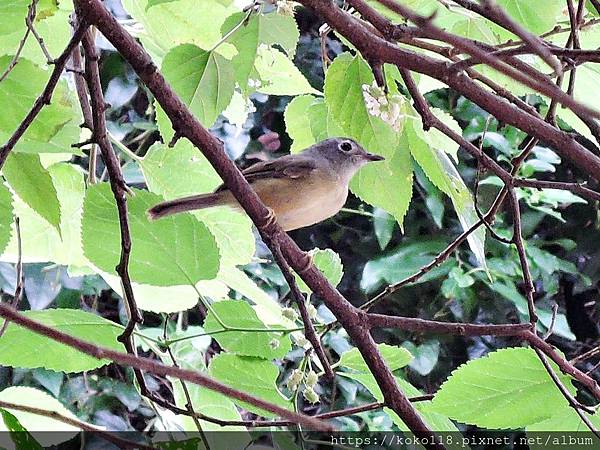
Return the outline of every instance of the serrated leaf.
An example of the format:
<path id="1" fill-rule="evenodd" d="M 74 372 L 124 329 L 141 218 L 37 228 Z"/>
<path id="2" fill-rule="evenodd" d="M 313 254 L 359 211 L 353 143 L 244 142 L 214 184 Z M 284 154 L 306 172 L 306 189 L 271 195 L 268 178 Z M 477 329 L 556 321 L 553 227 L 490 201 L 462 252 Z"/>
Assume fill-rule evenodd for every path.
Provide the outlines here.
<path id="1" fill-rule="evenodd" d="M 160 144 L 156 144 L 151 147 L 140 164 L 149 189 L 153 192 L 161 195 L 166 199 L 170 199 L 213 191 L 218 186 L 223 182 L 200 151 L 187 141 L 181 140 L 172 149 Z M 217 207 L 193 212 L 192 214 L 203 222 L 214 235 L 221 254 L 222 265 L 241 265 L 249 263 L 255 251 L 255 240 L 252 233 L 252 223 L 245 213 L 228 207 Z M 188 174 L 184 178 L 177 175 L 183 173 Z"/>
<path id="2" fill-rule="evenodd" d="M 233 57 L 232 62 L 239 85 L 243 92 L 248 91 L 248 79 L 256 59 L 259 46 L 264 45 L 268 47 L 276 44 L 282 48 L 290 58 L 294 57 L 296 45 L 299 38 L 299 32 L 294 18 L 274 13 L 253 15 L 245 22 L 248 13 L 238 12 L 227 18 L 222 27 L 221 31 L 224 36 L 236 29 L 228 40 L 237 50 L 237 54 Z"/>
<path id="3" fill-rule="evenodd" d="M 290 151 L 292 153 L 298 152 L 315 143 L 316 141 L 311 132 L 310 125 L 310 119 L 308 115 L 309 108 L 316 98 L 314 95 L 301 95 L 294 98 L 287 106 L 284 113 L 284 117 L 286 125 L 286 131 L 293 141 Z"/>
<path id="4" fill-rule="evenodd" d="M 377 347 L 381 355 L 388 365 L 389 369 L 393 371 L 405 366 L 411 362 L 412 356 L 408 350 L 402 347 L 387 345 L 389 344 L 378 344 Z M 346 367 L 356 372 L 371 374 L 371 373 L 364 359 L 357 348 L 354 348 L 342 354 L 339 363 L 340 366 Z"/>
<path id="5" fill-rule="evenodd" d="M 97 359 L 66 345 L 50 339 L 13 323 L 9 323 L 5 333 L 0 339 L 0 364 L 13 367 L 32 368 L 42 367 L 51 370 L 69 373 L 90 370 L 104 366 L 112 361 L 105 359 Z M 123 330 L 121 326 L 96 315 L 79 310 L 69 309 L 51 309 L 40 311 L 24 311 L 24 315 L 29 318 L 73 336 L 116 351 L 122 351 L 124 346 L 116 340 Z"/>
<path id="6" fill-rule="evenodd" d="M 48 172 L 41 164 L 39 155 L 34 155 L 18 153 L 11 153 L 5 163 L 2 170 L 4 176 L 11 187 L 22 200 L 60 232 L 60 223 L 61 217 L 60 204 L 57 197 L 57 192 L 53 183 L 52 178 Z"/>
<path id="7" fill-rule="evenodd" d="M 571 406 L 565 406 L 557 410 L 551 411 L 551 417 L 547 419 L 528 426 L 526 428 L 527 433 L 533 433 L 564 432 L 589 432 L 589 429 L 575 410 Z M 597 427 L 600 426 L 600 416 L 597 414 L 590 414 L 584 411 L 580 412 L 586 415 L 589 421 Z M 540 446 L 530 446 L 533 448 L 542 448 L 541 444 Z M 598 444 L 598 438 L 596 437 L 596 441 Z"/>
<path id="8" fill-rule="evenodd" d="M 0 256 L 4 252 L 12 234 L 13 226 L 13 201 L 12 196 L 8 188 L 3 183 L 0 186 Z"/>
<path id="9" fill-rule="evenodd" d="M 16 417 L 7 410 L 3 409 L 0 409 L 0 414 L 4 425 L 2 428 L 2 424 L 0 421 L 0 429 L 4 428 L 5 430 L 9 431 L 11 440 L 12 440 L 17 450 L 25 449 L 38 450 L 43 450 L 43 448 L 28 431 L 24 428 Z"/>
<path id="10" fill-rule="evenodd" d="M 393 235 L 393 231 L 395 226 L 395 221 L 392 216 L 380 208 L 376 208 L 373 213 L 374 214 L 373 219 L 374 231 L 381 250 L 385 249 L 389 243 Z"/>
<path id="11" fill-rule="evenodd" d="M 143 31 L 140 35 L 140 39 L 158 65 L 169 50 L 181 44 L 188 43 L 207 49 L 212 48 L 221 38 L 221 27 L 227 17 L 240 10 L 233 2 L 185 0 L 170 1 L 147 8 L 149 0 L 123 0 L 123 5 L 127 12 L 137 21 L 143 25 Z"/>
<path id="12" fill-rule="evenodd" d="M 21 425 L 29 432 L 36 432 L 35 437 L 45 448 L 49 446 L 57 445 L 70 439 L 81 431 L 79 428 L 51 418 L 16 410 L 7 409 L 6 410 L 16 417 Z M 12 386 L 0 392 L 0 399 L 7 402 L 27 406 L 34 407 L 56 412 L 73 420 L 80 420 L 60 402 L 43 391 L 34 388 L 21 386 Z M 4 424 L 0 421 L 0 431 L 7 430 L 3 426 Z M 48 430 L 54 431 L 49 433 Z"/>
<path id="13" fill-rule="evenodd" d="M 86 266 L 88 263 L 84 256 L 80 239 L 81 233 L 81 215 L 85 190 L 85 184 L 82 171 L 77 167 L 71 164 L 58 163 L 48 167 L 60 203 L 61 215 L 60 236 L 57 230 L 21 200 L 18 196 L 14 198 L 14 212 L 20 219 L 20 224 L 22 240 L 22 257 L 24 262 L 53 262 L 64 265 Z M 18 257 L 18 243 L 14 232 L 3 256 L 3 260 L 16 261 Z"/>
<path id="14" fill-rule="evenodd" d="M 412 275 L 429 262 L 441 251 L 446 247 L 447 242 L 443 240 L 429 238 L 426 240 L 412 242 L 408 241 L 390 251 L 388 255 L 368 261 L 363 270 L 360 287 L 367 292 L 372 292 L 383 284 L 392 284 L 398 282 L 411 275 Z M 417 284 L 435 279 L 447 274 L 450 269 L 451 264 L 447 262 L 439 267 L 431 270 L 417 281 Z"/>
<path id="15" fill-rule="evenodd" d="M 474 205 L 472 196 L 454 165 L 446 154 L 434 147 L 429 147 L 419 122 L 415 120 L 406 122 L 404 129 L 412 156 L 423 170 L 429 180 L 439 189 L 450 197 L 462 227 L 466 231 L 474 224 L 479 221 Z M 469 235 L 467 239 L 470 247 L 481 266 L 486 268 L 485 251 L 485 236 L 486 232 L 485 227 L 481 227 Z"/>
<path id="16" fill-rule="evenodd" d="M 359 56 L 353 57 L 346 52 L 336 58 L 328 69 L 324 88 L 327 105 L 331 114 L 341 129 L 350 137 L 354 138 L 367 150 L 385 157 L 385 161 L 367 165 L 360 170 L 351 182 L 350 187 L 353 193 L 366 202 L 384 209 L 394 216 L 401 226 L 412 195 L 412 167 L 409 152 L 399 144 L 398 134 L 386 123 L 379 118 L 369 114 L 365 105 L 362 90 L 362 84 L 372 85 L 373 75 L 367 63 Z"/>
<path id="17" fill-rule="evenodd" d="M 317 249 L 310 250 L 309 255 L 311 256 L 313 264 L 317 267 L 333 286 L 337 286 L 341 280 L 343 275 L 343 266 L 339 255 L 331 249 Z M 313 292 L 311 290 L 299 276 L 295 275 L 298 286 L 302 292 L 307 293 Z"/>
<path id="18" fill-rule="evenodd" d="M 251 356 L 269 360 L 281 358 L 287 354 L 291 347 L 289 336 L 280 333 L 268 332 L 233 330 L 233 331 L 215 333 L 214 338 L 220 346 L 229 352 L 242 356 Z M 243 301 L 222 301 L 213 304 L 204 324 L 205 331 L 209 333 L 223 330 L 222 326 L 217 319 L 216 314 L 227 327 L 261 330 L 267 327 L 259 318 L 253 308 L 247 303 Z"/>
<path id="19" fill-rule="evenodd" d="M 540 11 L 539 6 L 529 0 L 496 0 L 499 6 L 514 20 L 530 32 L 534 34 L 539 35 L 555 27 L 557 19 L 565 6 L 561 0 L 546 0 L 544 3 L 544 11 Z M 510 39 L 516 37 L 512 33 L 501 27 L 492 23 L 491 28 L 502 38 Z"/>
<path id="20" fill-rule="evenodd" d="M 147 191 L 134 190 L 135 195 L 127 199 L 129 223 L 132 239 L 132 246 L 129 271 L 132 280 L 142 283 L 164 286 L 195 284 L 200 280 L 212 279 L 217 275 L 219 264 L 219 255 L 215 240 L 205 225 L 195 219 L 189 214 L 181 214 L 150 222 L 147 216 L 147 210 L 164 199 Z M 117 209 L 111 189 L 107 183 L 100 183 L 88 188 L 85 198 L 82 225 L 82 239 L 85 256 L 97 267 L 108 273 L 114 273 L 120 257 L 120 233 Z"/>
<path id="21" fill-rule="evenodd" d="M 42 109 L 23 136 L 15 146 L 14 152 L 38 153 L 47 152 L 72 152 L 70 145 L 78 139 L 80 130 L 77 125 L 79 115 L 73 108 L 66 85 L 60 82 L 54 94 L 52 103 Z M 5 142 L 20 124 L 47 83 L 48 73 L 27 60 L 20 57 L 18 63 L 0 85 L 0 104 L 4 105 L 0 112 L 0 142 Z M 3 72 L 12 59 L 8 56 L 1 56 L 0 61 L 0 72 Z"/>
<path id="22" fill-rule="evenodd" d="M 286 55 L 286 54 L 275 48 L 264 46 L 260 46 L 257 51 L 257 56 L 255 62 L 255 68 L 261 80 L 261 86 L 257 88 L 257 91 L 269 95 L 287 95 L 320 94 L 320 92 L 312 87 L 299 70 Z"/>
<path id="23" fill-rule="evenodd" d="M 229 291 L 227 286 L 218 280 L 214 279 L 212 280 L 202 280 L 197 283 L 195 287 L 189 285 L 159 286 L 132 282 L 132 286 L 137 305 L 140 309 L 157 313 L 173 313 L 190 309 L 197 305 L 198 301 L 198 291 L 205 297 L 215 301 L 221 300 L 226 298 Z M 100 274 L 110 287 L 119 295 L 123 297 L 121 280 L 117 275 L 101 272 Z M 169 302 L 164 300 L 169 298 Z"/>
<path id="24" fill-rule="evenodd" d="M 277 388 L 276 381 L 280 371 L 272 362 L 261 359 L 221 353 L 212 359 L 209 368 L 209 375 L 229 386 L 253 395 L 281 407 L 291 409 L 292 405 L 281 393 Z M 265 417 L 274 417 L 273 413 L 268 412 L 249 404 L 234 400 L 240 407 Z"/>
<path id="25" fill-rule="evenodd" d="M 27 0 L 4 0 L 0 5 L 0 35 L 13 33 L 24 28 L 25 17 L 27 16 L 29 1 Z"/>
<path id="26" fill-rule="evenodd" d="M 532 349 L 520 348 L 509 348 L 499 350 L 478 359 L 470 361 L 455 370 L 437 392 L 433 401 L 434 410 L 461 422 L 494 429 L 521 428 L 549 418 L 555 411 L 567 406 L 567 402 L 559 391 Z M 568 377 L 563 375 L 555 364 L 551 362 L 552 368 L 572 394 L 576 393 Z M 538 407 L 543 404 L 543 408 Z"/>
<path id="27" fill-rule="evenodd" d="M 229 104 L 233 95 L 235 83 L 230 62 L 218 53 L 204 50 L 192 44 L 183 44 L 172 49 L 165 55 L 162 66 L 162 73 L 182 100 L 190 109 L 202 124 L 208 127 L 212 126 L 219 115 Z"/>

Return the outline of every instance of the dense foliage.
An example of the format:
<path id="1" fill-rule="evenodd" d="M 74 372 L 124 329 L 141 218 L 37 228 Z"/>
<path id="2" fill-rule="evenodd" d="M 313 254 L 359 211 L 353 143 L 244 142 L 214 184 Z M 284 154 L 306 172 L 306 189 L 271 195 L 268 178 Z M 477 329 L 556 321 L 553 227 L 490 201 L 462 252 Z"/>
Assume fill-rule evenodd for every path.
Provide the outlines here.
<path id="1" fill-rule="evenodd" d="M 512 187 L 521 207 L 518 226 L 508 201 L 500 207 L 490 226 L 480 226 L 440 264 L 382 297 L 377 294 L 418 272 L 484 215 L 505 184 L 447 134 L 425 125 L 401 70 L 389 63 L 374 68 L 342 33 L 326 30 L 321 17 L 290 2 L 211 0 L 126 0 L 105 2 L 126 29 L 140 41 L 175 92 L 203 125 L 224 142 L 227 153 L 240 167 L 303 149 L 327 137 L 348 136 L 387 160 L 362 168 L 352 181 L 348 204 L 334 219 L 290 233 L 301 248 L 311 252 L 313 262 L 353 305 L 359 306 L 378 296 L 371 311 L 397 316 L 480 324 L 528 323 L 528 287 L 513 232 L 521 233 L 535 291 L 536 329 L 569 360 L 596 347 L 598 287 L 600 283 L 600 218 L 598 202 L 568 189 Z M 332 310 L 297 276 L 297 284 L 308 299 L 308 313 L 337 376 L 330 381 L 307 338 L 286 280 L 243 212 L 225 208 L 208 209 L 150 222 L 145 211 L 159 201 L 214 190 L 223 181 L 199 149 L 175 133 L 170 119 L 124 58 L 98 31 L 96 35 L 108 133 L 128 188 L 127 205 L 132 244 L 128 267 L 136 302 L 145 319 L 132 335 L 137 352 L 168 365 L 200 371 L 227 385 L 287 409 L 312 415 L 379 402 L 375 407 L 330 419 L 336 429 L 346 431 L 410 430 L 410 425 L 388 406 L 374 375 Z M 75 84 L 79 69 L 70 62 L 51 99 L 5 159 L 0 188 L 0 283 L 4 301 L 17 305 L 26 317 L 104 348 L 128 351 L 118 339 L 131 317 L 117 268 L 122 254 L 122 225 L 106 168 L 82 114 Z M 373 330 L 373 336 L 401 391 L 409 398 L 433 394 L 412 403 L 432 431 L 500 430 L 509 433 L 586 430 L 581 414 L 599 428 L 593 407 L 599 400 L 551 361 L 546 368 L 532 347 L 524 346 L 519 336 L 460 336 L 404 331 L 399 327 Z M 240 431 L 239 449 L 271 428 L 251 428 L 250 420 L 277 418 L 273 413 L 215 391 L 174 378 L 145 373 L 143 389 L 131 368 L 89 355 L 10 322 L 0 337 L 0 401 L 57 411 L 67 417 L 119 431 L 220 430 L 219 420 L 237 422 L 228 428 Z M 70 0 L 11 0 L 0 5 L 0 145 L 9 140 L 45 86 L 56 59 L 72 36 Z M 506 168 L 528 150 L 514 177 L 597 185 L 598 174 L 585 173 L 555 147 L 494 116 L 435 78 L 415 72 L 416 85 L 439 121 Z M 436 11 L 434 24 L 461 37 L 498 47 L 518 38 L 504 28 L 450 1 L 413 0 L 402 2 L 426 17 Z M 598 138 L 577 114 L 488 66 L 474 67 L 598 156 Z M 535 35 L 544 35 L 548 45 L 564 46 L 573 30 L 564 0 L 497 0 L 513 20 Z M 600 106 L 594 94 L 600 84 L 599 63 L 584 62 L 571 69 L 574 99 L 594 108 Z M 48 417 L 41 419 L 1 404 L 0 429 L 78 429 Z M 581 2 L 580 48 L 600 48 L 599 13 L 590 2 Z M 529 50 L 522 60 L 546 74 L 551 69 Z M 366 2 L 396 24 L 404 19 L 375 1 Z M 595 379 L 596 355 L 576 362 Z M 276 435 L 278 448 L 296 448 L 302 434 L 295 433 L 296 444 Z M 576 411 L 567 395 L 590 408 Z M 425 46 L 411 51 L 433 54 Z M 185 411 L 203 414 L 197 421 Z M 41 47 L 32 30 L 43 38 Z"/>

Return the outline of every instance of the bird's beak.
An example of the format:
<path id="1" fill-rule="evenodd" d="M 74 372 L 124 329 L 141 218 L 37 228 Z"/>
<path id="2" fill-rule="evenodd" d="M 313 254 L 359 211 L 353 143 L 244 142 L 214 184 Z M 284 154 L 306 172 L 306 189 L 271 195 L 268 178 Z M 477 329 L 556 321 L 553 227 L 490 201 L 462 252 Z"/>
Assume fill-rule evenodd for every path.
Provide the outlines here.
<path id="1" fill-rule="evenodd" d="M 368 161 L 381 161 L 386 159 L 382 156 L 376 154 L 368 153 L 368 151 L 365 155 L 365 159 Z"/>

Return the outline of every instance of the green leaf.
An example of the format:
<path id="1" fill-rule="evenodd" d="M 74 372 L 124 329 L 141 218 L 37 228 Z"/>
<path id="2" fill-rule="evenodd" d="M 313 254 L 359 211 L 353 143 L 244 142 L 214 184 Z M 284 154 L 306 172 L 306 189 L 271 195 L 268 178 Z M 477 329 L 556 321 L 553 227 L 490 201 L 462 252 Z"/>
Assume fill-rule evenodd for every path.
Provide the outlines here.
<path id="1" fill-rule="evenodd" d="M 563 0 L 546 0 L 544 3 L 544 8 L 541 12 L 538 5 L 529 0 L 496 0 L 498 5 L 510 16 L 527 30 L 532 33 L 538 35 L 550 30 L 555 27 L 557 20 L 565 6 Z M 492 29 L 503 39 L 515 38 L 516 36 L 497 25 L 491 24 Z"/>
<path id="2" fill-rule="evenodd" d="M 0 187 L 0 256 L 6 248 L 11 236 L 13 228 L 12 226 L 13 222 L 13 211 L 12 196 L 8 188 L 3 183 Z"/>
<path id="3" fill-rule="evenodd" d="M 219 115 L 229 104 L 233 95 L 235 82 L 232 71 L 231 62 L 217 53 L 204 50 L 192 44 L 184 44 L 170 50 L 165 56 L 162 66 L 162 73 L 182 100 L 190 109 L 202 124 L 208 127 L 212 126 Z"/>
<path id="4" fill-rule="evenodd" d="M 222 394 L 194 384 L 188 383 L 186 385 L 194 411 L 203 411 L 206 416 L 223 420 L 239 421 L 243 419 L 234 402 Z M 224 426 L 206 421 L 200 420 L 201 428 L 206 434 L 210 449 L 227 448 L 242 449 L 247 447 L 251 442 L 251 438 L 246 428 L 239 426 Z M 176 405 L 184 409 L 188 403 L 187 398 L 179 380 L 173 380 L 173 389 Z M 184 430 L 197 433 L 198 429 L 192 418 L 187 416 L 180 416 Z M 203 444 L 197 443 L 189 448 L 195 450 L 204 448 Z M 180 440 L 174 442 L 173 450 L 181 450 Z M 223 434 L 213 431 L 225 431 Z"/>
<path id="5" fill-rule="evenodd" d="M 209 375 L 229 386 L 245 392 L 284 408 L 291 409 L 292 405 L 281 393 L 277 388 L 276 383 L 279 371 L 276 365 L 263 359 L 253 358 L 221 353 L 212 359 L 209 368 Z M 273 413 L 268 412 L 246 403 L 233 400 L 242 408 L 265 417 L 274 417 Z"/>
<path id="6" fill-rule="evenodd" d="M 263 46 L 259 46 L 255 63 L 255 69 L 261 81 L 261 86 L 257 88 L 257 91 L 269 95 L 290 95 L 313 94 L 320 94 L 319 91 L 313 88 L 288 56 L 279 50 L 271 47 Z"/>
<path id="7" fill-rule="evenodd" d="M 87 266 L 88 262 L 83 255 L 81 240 L 81 217 L 85 187 L 82 170 L 74 165 L 63 163 L 53 165 L 48 168 L 60 203 L 61 215 L 60 233 L 37 213 L 23 202 L 17 195 L 14 199 L 14 212 L 20 219 L 22 242 L 22 256 L 24 262 L 53 262 L 64 265 Z M 18 243 L 14 232 L 4 254 L 5 260 L 16 261 L 18 256 Z"/>
<path id="8" fill-rule="evenodd" d="M 0 5 L 0 35 L 9 34 L 25 28 L 24 22 L 27 15 L 29 3 L 31 3 L 27 0 L 4 0 Z"/>
<path id="9" fill-rule="evenodd" d="M 61 212 L 56 190 L 51 177 L 47 170 L 41 164 L 39 155 L 33 155 L 17 153 L 11 153 L 7 159 L 3 168 L 3 174 L 9 184 L 19 197 L 41 216 L 58 230 L 60 230 Z"/>
<path id="10" fill-rule="evenodd" d="M 146 10 L 147 10 L 152 7 L 160 4 L 169 3 L 177 0 L 149 0 L 147 1 Z"/>
<path id="11" fill-rule="evenodd" d="M 37 9 L 38 13 L 36 17 L 40 18 L 40 7 L 47 6 L 45 11 L 52 14 L 48 16 L 47 13 L 43 19 L 36 21 L 35 26 L 36 31 L 43 39 L 46 47 L 51 55 L 59 55 L 65 47 L 71 35 L 71 28 L 68 21 L 69 15 L 72 11 L 72 6 L 62 2 L 58 10 L 55 10 L 56 0 L 44 0 L 38 3 Z M 24 15 L 22 20 L 18 21 L 22 28 L 12 33 L 3 35 L 0 31 L 0 49 L 5 50 L 2 52 L 13 56 L 19 46 L 25 31 Z M 36 39 L 28 39 L 22 49 L 20 56 L 25 59 L 32 62 L 41 67 L 47 67 L 48 63 L 44 54 L 40 50 L 40 45 Z M 60 95 L 54 98 L 63 100 L 65 89 L 61 89 L 59 84 L 58 91 Z M 74 131 L 78 129 L 77 122 L 72 124 Z M 77 105 L 78 110 L 74 110 L 79 114 L 80 107 Z M 45 72 L 45 76 L 48 77 L 48 72 Z M 3 31 L 5 28 L 0 25 Z"/>
<path id="12" fill-rule="evenodd" d="M 459 147 L 457 143 L 445 134 L 435 128 L 432 128 L 424 133 L 430 147 L 436 148 L 436 149 L 451 155 L 454 161 L 458 162 L 457 154 Z M 462 136 L 462 130 L 454 118 L 446 112 L 437 108 L 432 108 L 432 112 L 435 116 L 435 117 L 441 121 L 456 133 Z"/>
<path id="13" fill-rule="evenodd" d="M 137 21 L 143 25 L 144 32 L 140 33 L 140 39 L 158 65 L 170 49 L 181 44 L 190 43 L 202 48 L 212 48 L 221 38 L 221 28 L 226 18 L 240 9 L 232 2 L 226 2 L 214 0 L 204 0 L 200 2 L 196 0 L 181 0 L 165 2 L 148 8 L 149 0 L 124 0 L 122 3 L 127 12 Z M 220 48 L 226 47 L 225 43 Z"/>
<path id="14" fill-rule="evenodd" d="M 79 428 L 51 418 L 8 408 L 6 410 L 12 414 L 27 431 L 32 432 L 36 432 L 35 436 L 40 444 L 45 448 L 52 446 L 57 445 L 70 439 L 80 432 Z M 80 420 L 60 402 L 43 391 L 34 388 L 21 386 L 14 386 L 7 388 L 0 392 L 0 400 L 15 404 L 43 409 L 56 412 L 71 419 Z M 3 427 L 4 423 L 0 421 L 0 432 L 7 429 Z M 49 433 L 48 430 L 54 431 Z"/>
<path id="15" fill-rule="evenodd" d="M 433 401 L 434 410 L 461 422 L 494 429 L 521 428 L 550 418 L 555 411 L 567 406 L 567 402 L 558 390 L 533 350 L 524 348 L 509 348 L 496 351 L 486 356 L 469 362 L 456 369 L 438 391 Z M 576 393 L 568 377 L 563 375 L 555 364 L 551 362 L 552 368 L 572 394 Z M 538 407 L 543 404 L 543 408 Z"/>
<path id="16" fill-rule="evenodd" d="M 373 213 L 374 215 L 373 219 L 374 231 L 381 250 L 385 249 L 389 243 L 393 235 L 393 231 L 395 226 L 395 222 L 391 216 L 383 210 L 379 208 L 376 208 Z"/>
<path id="17" fill-rule="evenodd" d="M 360 383 L 377 399 L 383 401 L 383 395 L 380 388 L 375 379 L 357 348 L 344 352 L 339 362 L 340 366 L 347 367 L 351 371 L 341 372 L 337 372 L 338 375 L 356 380 Z M 411 361 L 412 355 L 405 348 L 384 344 L 378 344 L 377 347 L 389 368 L 393 371 L 405 366 Z"/>
<path id="18" fill-rule="evenodd" d="M 246 273 L 239 269 L 234 267 L 228 267 L 222 269 L 219 274 L 219 280 L 223 281 L 227 286 L 241 295 L 250 300 L 253 304 L 253 308 L 262 322 L 270 326 L 282 326 L 288 328 L 295 327 L 294 323 L 282 315 L 282 309 L 277 300 L 273 298 L 264 290 L 259 287 L 254 280 L 249 277 Z"/>
<path id="19" fill-rule="evenodd" d="M 367 63 L 359 56 L 353 57 L 349 53 L 344 53 L 335 59 L 327 72 L 324 91 L 328 108 L 340 128 L 350 137 L 354 138 L 367 150 L 385 157 L 386 161 L 365 165 L 351 181 L 350 187 L 353 193 L 365 202 L 384 209 L 394 216 L 401 226 L 412 195 L 412 166 L 408 150 L 399 146 L 398 134 L 386 123 L 379 118 L 369 114 L 366 108 L 361 85 L 373 83 L 373 75 Z"/>
<path id="20" fill-rule="evenodd" d="M 408 340 L 401 345 L 408 350 L 414 357 L 410 364 L 410 368 L 414 370 L 423 376 L 428 375 L 433 369 L 437 363 L 440 349 L 440 342 L 435 340 L 431 340 L 417 346 Z"/>
<path id="21" fill-rule="evenodd" d="M 55 152 L 72 152 L 70 145 L 78 139 L 80 130 L 77 124 L 80 116 L 70 101 L 71 97 L 65 83 L 61 82 L 54 93 L 52 103 L 42 109 L 15 147 L 14 152 L 40 153 Z M 5 80 L 0 83 L 0 104 L 4 105 L 0 112 L 0 142 L 5 142 L 20 124 L 47 83 L 48 73 L 22 57 Z M 0 73 L 5 70 L 12 58 L 4 55 L 0 60 Z"/>
<path id="22" fill-rule="evenodd" d="M 172 199 L 212 191 L 223 182 L 202 153 L 186 140 L 179 140 L 173 149 L 159 143 L 152 146 L 140 164 L 150 191 L 160 194 L 166 199 Z M 222 265 L 242 265 L 250 262 L 255 250 L 255 240 L 252 233 L 252 223 L 244 212 L 227 207 L 218 207 L 193 212 L 192 214 L 203 222 L 214 235 L 221 254 Z M 184 178 L 177 175 L 183 173 L 188 174 Z"/>
<path id="23" fill-rule="evenodd" d="M 441 251 L 446 247 L 447 243 L 442 240 L 430 238 L 426 240 L 413 242 L 406 242 L 394 249 L 386 256 L 368 261 L 363 270 L 360 286 L 365 292 L 372 292 L 383 284 L 392 284 L 400 281 L 407 277 L 412 275 L 429 262 Z M 417 282 L 420 283 L 435 279 L 447 274 L 450 269 L 450 264 L 446 263 L 432 270 L 418 280 Z"/>
<path id="24" fill-rule="evenodd" d="M 219 262 L 219 255 L 215 240 L 207 227 L 189 214 L 181 214 L 154 221 L 147 219 L 146 210 L 164 199 L 147 191 L 134 190 L 135 195 L 127 199 L 129 223 L 132 239 L 132 247 L 129 270 L 132 280 L 142 283 L 164 286 L 189 284 L 194 285 L 200 280 L 214 278 L 218 272 Z M 108 183 L 99 183 L 89 188 L 85 196 L 82 224 L 82 239 L 85 256 L 96 266 L 106 272 L 114 273 L 120 257 L 120 233 L 118 215 L 114 198 Z"/>
<path id="25" fill-rule="evenodd" d="M 294 98 L 287 106 L 285 110 L 284 117 L 286 125 L 286 131 L 293 141 L 292 145 L 290 149 L 291 153 L 296 153 L 308 147 L 316 142 L 311 131 L 310 124 L 310 119 L 308 115 L 308 110 L 317 97 L 310 95 L 301 95 Z"/>
<path id="26" fill-rule="evenodd" d="M 238 53 L 233 57 L 232 62 L 235 72 L 237 81 L 242 91 L 248 90 L 248 80 L 256 59 L 259 46 L 264 45 L 268 47 L 276 44 L 282 48 L 290 58 L 293 58 L 299 36 L 299 32 L 294 18 L 276 13 L 252 15 L 248 21 L 244 22 L 248 13 L 240 12 L 232 15 L 224 22 L 221 30 L 223 35 L 233 32 L 227 42 L 234 45 Z M 239 23 L 245 23 L 240 28 Z"/>
<path id="27" fill-rule="evenodd" d="M 343 130 L 335 121 L 329 111 L 326 103 L 321 99 L 316 99 L 307 111 L 309 121 L 310 129 L 315 142 L 321 141 L 330 137 L 335 137 L 342 136 L 345 134 Z"/>
<path id="28" fill-rule="evenodd" d="M 547 419 L 528 426 L 526 429 L 527 433 L 546 433 L 550 431 L 553 432 L 589 432 L 589 429 L 575 410 L 571 406 L 565 406 L 557 410 L 551 411 L 552 415 Z M 589 421 L 597 427 L 600 426 L 600 417 L 596 414 L 591 414 L 581 411 L 581 413 L 586 415 Z M 542 448 L 540 446 L 531 448 Z M 596 437 L 596 443 L 598 438 Z"/>
<path id="29" fill-rule="evenodd" d="M 98 359 L 80 352 L 75 349 L 10 322 L 5 333 L 0 339 L 0 364 L 11 367 L 34 368 L 42 367 L 51 370 L 68 373 L 85 371 L 101 367 L 111 362 L 107 359 Z M 28 311 L 22 312 L 26 317 L 80 339 L 117 351 L 122 351 L 124 346 L 116 340 L 123 330 L 122 326 L 96 315 L 79 310 L 69 309 L 51 309 L 40 311 Z"/>
<path id="30" fill-rule="evenodd" d="M 410 352 L 406 348 L 385 344 L 378 344 L 378 350 L 383 358 L 386 362 L 390 370 L 394 371 L 409 364 L 413 358 Z M 353 371 L 370 374 L 371 373 L 363 357 L 357 348 L 354 348 L 342 354 L 338 365 L 351 369 Z"/>
<path id="31" fill-rule="evenodd" d="M 198 304 L 198 291 L 205 297 L 215 301 L 221 300 L 227 297 L 229 290 L 221 281 L 214 279 L 212 280 L 201 280 L 194 286 L 189 285 L 159 286 L 132 282 L 132 286 L 137 305 L 140 309 L 157 313 L 171 313 L 188 310 Z M 117 275 L 100 272 L 100 274 L 110 287 L 119 295 L 123 297 L 121 280 Z M 164 300 L 169 298 L 169 302 Z"/>
<path id="32" fill-rule="evenodd" d="M 323 274 L 333 286 L 337 286 L 341 280 L 343 275 L 343 268 L 341 260 L 337 253 L 330 249 L 317 249 L 310 250 L 309 254 L 312 258 L 313 263 Z M 298 286 L 302 292 L 307 293 L 313 292 L 311 290 L 298 275 L 295 275 Z"/>
<path id="33" fill-rule="evenodd" d="M 253 308 L 244 301 L 222 301 L 213 304 L 204 324 L 205 331 L 209 333 L 216 332 L 213 336 L 220 346 L 229 352 L 243 356 L 252 356 L 269 360 L 281 358 L 287 354 L 291 347 L 291 343 L 288 335 L 272 332 L 234 330 L 226 332 L 219 332 L 224 329 L 217 319 L 215 313 L 227 327 L 261 330 L 267 327 L 259 318 Z"/>
<path id="34" fill-rule="evenodd" d="M 479 220 L 475 208 L 471 194 L 454 165 L 446 154 L 434 147 L 429 146 L 418 121 L 414 120 L 405 124 L 405 131 L 411 154 L 416 161 L 423 170 L 429 180 L 439 189 L 450 197 L 462 227 L 466 231 Z M 480 228 L 470 234 L 467 239 L 471 249 L 481 266 L 486 268 L 485 251 L 485 237 L 486 231 L 484 227 Z"/>
<path id="35" fill-rule="evenodd" d="M 10 437 L 14 444 L 17 450 L 25 449 L 38 450 L 43 450 L 43 448 L 35 439 L 21 424 L 15 416 L 5 409 L 0 409 L 0 415 L 1 415 L 4 427 L 2 427 L 0 422 L 0 428 L 10 431 Z"/>

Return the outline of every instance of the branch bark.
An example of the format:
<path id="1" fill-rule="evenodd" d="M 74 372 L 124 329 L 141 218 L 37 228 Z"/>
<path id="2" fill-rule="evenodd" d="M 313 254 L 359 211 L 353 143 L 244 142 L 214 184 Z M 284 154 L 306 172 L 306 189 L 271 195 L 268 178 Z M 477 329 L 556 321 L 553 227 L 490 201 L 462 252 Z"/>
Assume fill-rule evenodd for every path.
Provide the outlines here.
<path id="1" fill-rule="evenodd" d="M 77 14 L 96 26 L 130 64 L 155 97 L 171 120 L 177 136 L 185 137 L 201 150 L 223 180 L 234 196 L 255 224 L 264 241 L 274 249 L 274 245 L 278 246 L 291 267 L 336 315 L 359 350 L 376 379 L 384 395 L 386 404 L 397 413 L 417 436 L 428 439 L 431 448 L 444 448 L 397 385 L 394 376 L 378 351 L 375 342 L 362 322 L 360 313 L 335 289 L 312 263 L 306 253 L 300 250 L 278 224 L 272 221 L 268 210 L 237 168 L 229 159 L 223 149 L 222 143 L 210 134 L 195 118 L 171 88 L 143 48 L 125 31 L 98 0 L 75 0 Z"/>
<path id="2" fill-rule="evenodd" d="M 226 396 L 245 402 L 312 429 L 323 431 L 333 431 L 332 426 L 320 420 L 294 412 L 228 386 L 217 381 L 200 372 L 168 366 L 151 359 L 112 350 L 84 341 L 30 319 L 16 311 L 6 304 L 0 304 L 0 315 L 12 322 L 27 329 L 73 348 L 98 359 L 109 359 L 116 363 L 158 375 L 173 377 L 196 384 L 221 393 Z"/>

